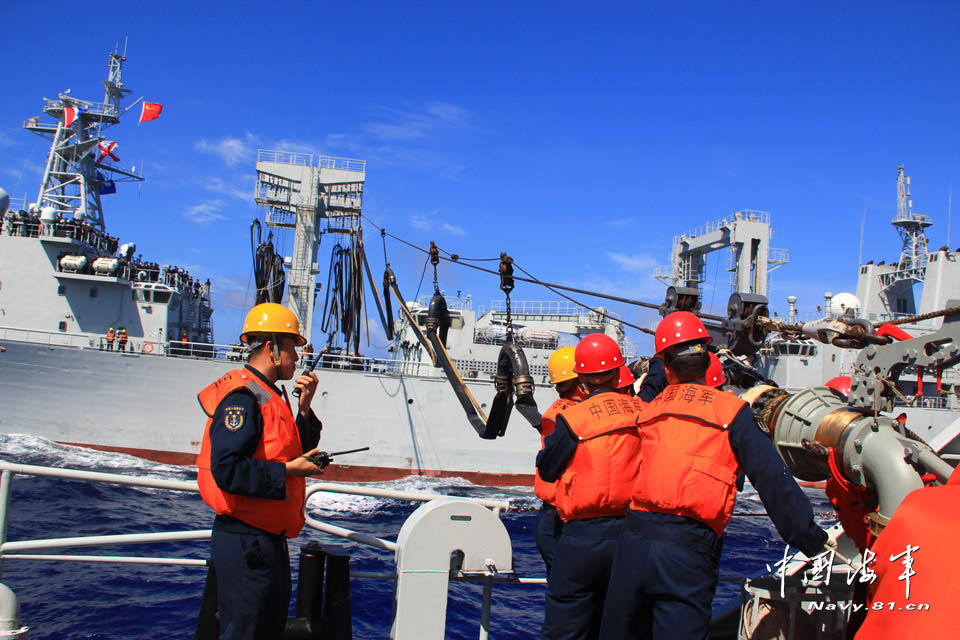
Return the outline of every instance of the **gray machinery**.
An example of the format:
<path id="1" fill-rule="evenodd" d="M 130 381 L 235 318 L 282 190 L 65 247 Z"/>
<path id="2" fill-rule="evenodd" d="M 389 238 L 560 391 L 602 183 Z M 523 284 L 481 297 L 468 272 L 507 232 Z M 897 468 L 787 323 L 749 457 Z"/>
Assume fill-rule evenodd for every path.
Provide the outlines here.
<path id="1" fill-rule="evenodd" d="M 931 473 L 944 483 L 954 469 L 898 420 L 882 414 L 893 410 L 900 376 L 918 368 L 939 372 L 960 363 L 960 312 L 945 316 L 941 330 L 919 338 L 864 348 L 857 359 L 848 400 L 827 387 L 815 387 L 793 394 L 768 386 L 753 387 L 743 395 L 763 421 L 778 451 L 796 477 L 808 481 L 826 480 L 832 476 L 831 464 L 846 481 L 874 492 L 878 508 L 867 520 L 871 530 L 877 536 L 908 493 L 923 486 L 922 474 Z"/>

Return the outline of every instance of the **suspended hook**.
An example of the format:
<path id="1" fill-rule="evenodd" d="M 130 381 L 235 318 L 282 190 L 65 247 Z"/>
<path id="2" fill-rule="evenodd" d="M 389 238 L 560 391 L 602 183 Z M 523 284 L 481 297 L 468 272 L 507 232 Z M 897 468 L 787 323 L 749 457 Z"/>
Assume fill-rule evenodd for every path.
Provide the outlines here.
<path id="1" fill-rule="evenodd" d="M 501 252 L 499 271 L 501 281 L 500 288 L 508 295 L 511 293 L 514 287 L 513 270 L 513 260 L 506 252 Z"/>
<path id="2" fill-rule="evenodd" d="M 433 267 L 433 276 L 434 294 L 435 296 L 439 294 L 438 276 L 438 265 L 440 261 L 439 250 L 434 241 L 430 241 L 429 260 Z"/>

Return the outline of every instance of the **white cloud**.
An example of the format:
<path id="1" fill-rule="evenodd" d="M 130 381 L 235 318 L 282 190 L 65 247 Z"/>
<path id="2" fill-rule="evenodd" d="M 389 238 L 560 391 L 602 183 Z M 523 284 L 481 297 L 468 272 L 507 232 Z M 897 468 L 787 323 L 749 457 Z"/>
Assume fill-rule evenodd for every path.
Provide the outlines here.
<path id="1" fill-rule="evenodd" d="M 184 216 L 196 224 L 202 224 L 226 219 L 226 216 L 220 213 L 223 207 L 224 202 L 220 199 L 198 204 L 190 207 L 184 211 Z"/>
<path id="2" fill-rule="evenodd" d="M 227 196 L 240 199 L 246 201 L 252 201 L 253 195 L 253 189 L 252 182 L 247 178 L 244 179 L 249 183 L 246 189 L 236 185 L 229 184 L 220 177 L 211 177 L 203 187 L 207 190 Z"/>
<path id="3" fill-rule="evenodd" d="M 464 120 L 467 114 L 465 109 L 453 103 L 445 102 L 435 102 L 427 104 L 426 111 L 430 115 L 441 120 L 449 122 Z"/>
<path id="4" fill-rule="evenodd" d="M 374 138 L 385 141 L 407 141 L 423 137 L 429 133 L 443 126 L 461 125 L 467 118 L 468 112 L 457 104 L 449 102 L 435 101 L 419 105 L 411 105 L 401 109 L 382 107 L 378 109 L 383 115 L 380 120 L 366 124 L 364 130 Z"/>
<path id="5" fill-rule="evenodd" d="M 20 180 L 23 176 L 26 173 L 42 175 L 45 169 L 45 165 L 44 165 L 24 159 L 15 165 L 16 168 L 6 168 L 2 169 L 2 172 Z M 34 188 L 32 185 L 30 189 Z"/>
<path id="6" fill-rule="evenodd" d="M 270 148 L 274 150 L 285 151 L 293 153 L 297 153 L 318 154 L 316 146 L 306 141 L 298 140 L 281 139 L 270 144 Z"/>
<path id="7" fill-rule="evenodd" d="M 607 256 L 612 260 L 621 266 L 624 270 L 632 272 L 639 272 L 650 271 L 658 262 L 648 254 L 641 254 L 629 255 L 613 252 L 608 252 Z"/>
<path id="8" fill-rule="evenodd" d="M 400 124 L 370 123 L 365 126 L 365 130 L 374 137 L 386 140 L 408 140 L 420 137 L 423 132 L 423 128 L 421 124 L 416 122 L 409 122 Z"/>
<path id="9" fill-rule="evenodd" d="M 232 167 L 242 163 L 248 163 L 253 156 L 258 142 L 257 137 L 248 132 L 241 138 L 224 138 L 218 141 L 209 141 L 205 139 L 198 140 L 195 145 L 195 149 L 218 156 L 228 165 Z"/>
<path id="10" fill-rule="evenodd" d="M 634 221 L 632 218 L 617 218 L 607 222 L 607 227 L 620 228 L 625 227 L 633 225 Z"/>
<path id="11" fill-rule="evenodd" d="M 411 226 L 417 229 L 432 231 L 439 231 L 451 235 L 466 235 L 464 229 L 458 226 L 445 222 L 439 222 L 439 210 L 435 209 L 425 213 L 411 215 Z"/>

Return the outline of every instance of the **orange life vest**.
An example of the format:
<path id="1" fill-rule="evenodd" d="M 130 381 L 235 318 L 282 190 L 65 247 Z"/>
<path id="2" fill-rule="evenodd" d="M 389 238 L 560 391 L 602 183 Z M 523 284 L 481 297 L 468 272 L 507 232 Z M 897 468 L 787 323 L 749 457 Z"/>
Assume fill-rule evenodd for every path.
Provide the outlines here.
<path id="1" fill-rule="evenodd" d="M 113 331 L 109 331 L 106 335 L 106 340 L 109 342 L 113 342 L 115 337 L 115 333 Z"/>
<path id="2" fill-rule="evenodd" d="M 545 446 L 545 442 L 547 437 L 552 434 L 555 429 L 555 423 L 557 415 L 563 410 L 576 405 L 578 401 L 560 397 L 556 400 L 546 411 L 541 417 L 541 451 Z M 538 471 L 535 472 L 534 486 L 536 495 L 544 501 L 554 505 L 556 493 L 556 482 L 547 482 L 541 478 Z"/>
<path id="3" fill-rule="evenodd" d="M 257 399 L 263 419 L 263 432 L 261 440 L 252 457 L 256 459 L 283 462 L 291 461 L 303 453 L 295 420 L 283 399 L 255 375 L 243 369 L 237 369 L 229 372 L 200 392 L 197 397 L 208 418 L 204 429 L 200 454 L 197 459 L 199 489 L 203 500 L 218 514 L 226 514 L 263 530 L 292 538 L 297 536 L 304 525 L 305 478 L 286 476 L 286 499 L 276 500 L 231 494 L 219 488 L 211 472 L 211 452 L 210 429 L 214 412 L 228 394 L 239 389 L 246 389 Z"/>
<path id="4" fill-rule="evenodd" d="M 698 384 L 677 384 L 668 386 L 637 417 L 642 462 L 632 493 L 630 509 L 686 516 L 708 524 L 720 537 L 732 514 L 736 496 L 736 482 L 739 466 L 729 442 L 727 427 L 746 403 L 733 394 Z"/>
<path id="5" fill-rule="evenodd" d="M 874 561 L 868 566 L 876 572 L 876 579 L 869 587 L 866 619 L 856 635 L 857 640 L 874 640 L 947 637 L 953 634 L 956 626 L 955 606 L 960 598 L 960 583 L 956 578 L 956 563 L 952 561 L 955 551 L 956 532 L 960 526 L 960 474 L 955 470 L 945 486 L 918 489 L 907 495 L 873 546 Z M 904 562 L 908 544 L 911 549 L 911 571 L 909 600 L 906 596 L 906 579 L 900 580 L 907 568 Z"/>
<path id="6" fill-rule="evenodd" d="M 590 397 L 578 404 L 560 412 L 578 440 L 575 452 L 556 484 L 555 504 L 563 521 L 589 518 L 625 515 L 640 462 L 640 442 L 635 429 L 635 417 L 645 403 L 639 399 L 615 392 L 603 392 Z"/>

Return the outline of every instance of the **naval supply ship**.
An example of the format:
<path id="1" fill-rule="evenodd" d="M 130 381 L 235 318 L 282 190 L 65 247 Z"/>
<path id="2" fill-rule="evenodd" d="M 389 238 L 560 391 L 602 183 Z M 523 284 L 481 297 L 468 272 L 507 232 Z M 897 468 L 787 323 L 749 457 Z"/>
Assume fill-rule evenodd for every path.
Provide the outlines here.
<path id="1" fill-rule="evenodd" d="M 782 316 L 774 312 L 769 319 L 768 274 L 789 262 L 789 251 L 770 247 L 772 232 L 770 212 L 746 209 L 674 237 L 669 264 L 656 267 L 654 276 L 669 285 L 662 314 L 679 307 L 699 311 L 702 289 L 706 281 L 706 255 L 721 250 L 727 251 L 726 270 L 730 272 L 731 297 L 728 306 L 731 314 L 722 327 L 708 322 L 718 344 L 726 343 L 734 312 L 759 311 L 757 326 L 739 350 L 739 361 L 753 369 L 763 381 L 768 381 L 793 394 L 835 379 L 848 388 L 866 338 L 874 344 L 928 337 L 941 329 L 952 301 L 960 301 L 960 253 L 943 246 L 931 252 L 925 230 L 933 224 L 933 217 L 914 212 L 910 179 L 903 166 L 897 168 L 897 209 L 891 221 L 901 240 L 900 256 L 890 262 L 869 260 L 858 267 L 856 292 L 825 292 L 822 304 L 806 315 L 797 310 L 797 296 L 787 296 L 788 309 Z M 960 374 L 955 367 L 926 368 L 907 358 L 897 379 L 892 412 L 937 453 L 955 465 L 960 458 L 960 401 L 956 391 L 960 382 Z M 721 349 L 728 364 L 735 364 L 730 350 Z"/>
<path id="2" fill-rule="evenodd" d="M 192 465 L 199 450 L 204 417 L 195 400 L 196 392 L 246 359 L 240 344 L 214 340 L 211 281 L 136 254 L 136 244 L 109 235 L 103 207 L 120 182 L 142 182 L 143 175 L 120 167 L 104 134 L 131 110 L 120 103 L 130 92 L 123 83 L 124 55 L 111 52 L 103 102 L 86 101 L 64 92 L 46 102 L 43 115 L 26 120 L 23 128 L 51 140 L 42 181 L 35 197 L 14 199 L 0 193 L 0 402 L 0 429 L 75 445 L 131 454 L 162 462 Z M 425 336 L 433 300 L 402 301 L 396 313 L 387 312 L 393 340 L 387 359 L 359 356 L 363 290 L 361 221 L 366 161 L 318 155 L 262 150 L 258 153 L 256 198 L 270 231 L 294 235 L 293 255 L 284 259 L 273 254 L 271 239 L 258 244 L 255 259 L 259 290 L 287 303 L 297 315 L 309 342 L 314 323 L 321 239 L 335 238 L 331 271 L 322 323 L 328 346 L 302 358 L 314 365 L 320 383 L 312 407 L 329 427 L 323 445 L 332 451 L 371 447 L 329 468 L 327 478 L 343 480 L 388 480 L 413 474 L 463 477 L 481 485 L 530 485 L 540 435 L 524 420 L 497 396 L 495 380 L 506 342 L 525 351 L 529 399 L 534 388 L 543 407 L 554 400 L 545 362 L 560 342 L 598 331 L 615 337 L 628 357 L 637 354 L 617 318 L 603 309 L 584 310 L 571 303 L 503 300 L 476 309 L 471 296 L 444 299 L 444 359 L 462 373 L 455 393 Z M 493 410 L 500 422 L 490 440 L 475 437 L 461 398 L 470 397 L 475 418 Z M 56 381 L 56 403 L 39 396 Z"/>

